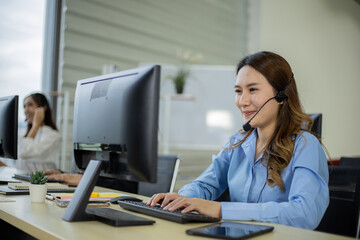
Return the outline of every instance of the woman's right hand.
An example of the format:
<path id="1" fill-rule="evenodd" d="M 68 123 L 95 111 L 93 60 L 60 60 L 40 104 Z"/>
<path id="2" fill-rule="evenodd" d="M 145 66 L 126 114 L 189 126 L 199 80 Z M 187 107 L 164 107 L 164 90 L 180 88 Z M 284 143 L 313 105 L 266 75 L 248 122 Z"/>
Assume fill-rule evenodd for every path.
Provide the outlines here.
<path id="1" fill-rule="evenodd" d="M 32 126 L 27 136 L 29 138 L 35 138 L 36 135 L 40 126 L 44 123 L 45 114 L 45 110 L 44 107 L 39 107 L 35 109 L 35 111 L 34 116 L 32 122 Z"/>
<path id="2" fill-rule="evenodd" d="M 197 198 L 190 198 L 174 193 L 160 193 L 152 196 L 146 204 L 152 207 L 161 202 L 161 206 L 164 210 L 175 211 L 180 209 L 182 213 L 186 213 L 194 211 L 204 215 L 216 218 L 221 218 L 222 215 L 221 210 L 221 203 L 219 202 L 208 200 Z"/>
<path id="3" fill-rule="evenodd" d="M 156 204 L 161 202 L 161 207 L 164 207 L 169 203 L 174 200 L 178 198 L 182 198 L 183 196 L 176 193 L 157 193 L 159 194 L 154 194 L 147 202 L 146 204 L 150 206 L 155 206 Z"/>
<path id="4" fill-rule="evenodd" d="M 63 173 L 59 170 L 53 169 L 47 169 L 43 171 L 45 174 L 46 175 L 59 174 Z"/>
<path id="5" fill-rule="evenodd" d="M 43 124 L 45 116 L 45 108 L 43 107 L 39 107 L 35 109 L 35 111 L 33 121 L 33 125 L 40 126 Z"/>

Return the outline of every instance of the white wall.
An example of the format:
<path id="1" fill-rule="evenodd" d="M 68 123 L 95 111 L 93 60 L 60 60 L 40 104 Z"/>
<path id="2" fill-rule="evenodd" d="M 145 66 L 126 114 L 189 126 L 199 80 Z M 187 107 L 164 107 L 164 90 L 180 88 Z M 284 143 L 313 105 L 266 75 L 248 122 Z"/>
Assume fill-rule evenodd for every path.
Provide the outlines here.
<path id="1" fill-rule="evenodd" d="M 353 0 L 262 0 L 253 2 L 250 13 L 258 11 L 258 15 L 253 14 L 254 19 L 250 22 L 259 30 L 253 30 L 251 38 L 256 41 L 260 40 L 257 46 L 251 46 L 253 50 L 270 50 L 278 53 L 288 60 L 293 70 L 302 102 L 307 113 L 323 113 L 323 142 L 329 151 L 332 158 L 344 156 L 360 155 L 359 139 L 360 133 L 360 96 L 359 92 L 360 88 L 360 5 Z"/>

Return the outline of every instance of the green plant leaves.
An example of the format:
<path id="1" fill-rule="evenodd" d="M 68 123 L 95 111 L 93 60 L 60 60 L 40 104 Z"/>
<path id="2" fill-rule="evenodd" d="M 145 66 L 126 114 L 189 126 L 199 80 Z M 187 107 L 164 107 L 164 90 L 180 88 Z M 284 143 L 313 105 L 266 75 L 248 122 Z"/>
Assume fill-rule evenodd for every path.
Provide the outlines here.
<path id="1" fill-rule="evenodd" d="M 45 184 L 47 181 L 48 180 L 47 177 L 43 171 L 37 171 L 39 170 L 35 171 L 35 175 L 33 172 L 30 174 L 30 183 L 33 184 Z"/>

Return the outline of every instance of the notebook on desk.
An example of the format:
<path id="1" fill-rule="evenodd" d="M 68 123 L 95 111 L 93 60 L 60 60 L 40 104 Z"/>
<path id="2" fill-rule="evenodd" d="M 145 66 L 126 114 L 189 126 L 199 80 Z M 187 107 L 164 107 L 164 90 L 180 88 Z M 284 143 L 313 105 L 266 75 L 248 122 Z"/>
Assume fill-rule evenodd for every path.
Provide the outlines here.
<path id="1" fill-rule="evenodd" d="M 6 185 L 0 185 L 0 194 L 5 195 L 27 195 L 29 194 L 29 190 L 16 190 L 12 189 Z M 55 189 L 48 189 L 47 192 L 50 193 L 58 193 L 60 192 L 65 193 L 63 192 L 71 193 L 75 192 L 75 188 L 70 188 L 66 189 L 61 189 L 63 190 Z"/>
<path id="2" fill-rule="evenodd" d="M 30 182 L 21 182 L 19 183 L 8 183 L 8 187 L 15 190 L 28 190 L 30 185 Z M 49 190 L 64 190 L 69 188 L 68 185 L 57 183 L 46 183 L 48 191 Z"/>

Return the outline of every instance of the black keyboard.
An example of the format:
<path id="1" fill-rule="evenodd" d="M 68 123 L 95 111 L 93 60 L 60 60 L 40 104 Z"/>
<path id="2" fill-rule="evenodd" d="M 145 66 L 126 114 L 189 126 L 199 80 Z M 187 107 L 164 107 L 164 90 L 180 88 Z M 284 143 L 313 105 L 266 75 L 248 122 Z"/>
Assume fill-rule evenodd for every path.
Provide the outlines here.
<path id="1" fill-rule="evenodd" d="M 217 222 L 221 220 L 221 218 L 215 218 L 206 216 L 196 213 L 186 213 L 184 214 L 179 210 L 173 212 L 166 210 L 163 209 L 158 205 L 154 207 L 149 206 L 142 202 L 125 200 L 123 201 L 118 201 L 119 205 L 124 209 L 144 214 L 156 217 L 165 219 L 171 221 L 180 223 L 195 222 Z"/>

